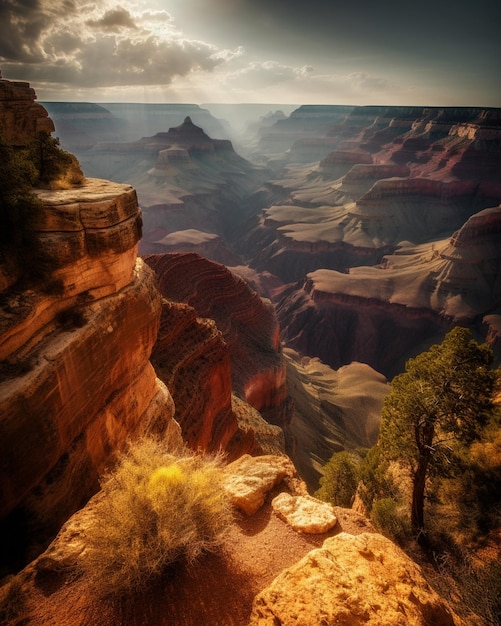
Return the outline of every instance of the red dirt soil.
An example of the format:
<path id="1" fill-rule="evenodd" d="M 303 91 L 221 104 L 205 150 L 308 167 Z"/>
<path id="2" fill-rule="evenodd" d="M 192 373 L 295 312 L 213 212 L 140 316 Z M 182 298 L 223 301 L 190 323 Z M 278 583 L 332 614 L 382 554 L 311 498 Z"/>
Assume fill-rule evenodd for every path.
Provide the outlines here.
<path id="1" fill-rule="evenodd" d="M 250 518 L 237 512 L 234 526 L 230 529 L 221 553 L 205 555 L 193 565 L 178 564 L 168 570 L 162 579 L 137 596 L 113 601 L 98 600 L 84 581 L 65 571 L 34 575 L 24 588 L 26 597 L 23 608 L 12 625 L 65 626 L 242 626 L 248 624 L 254 597 L 284 569 L 295 563 L 311 550 L 321 545 L 326 538 L 343 531 L 355 534 L 372 530 L 369 523 L 361 516 L 349 510 L 337 508 L 338 524 L 328 533 L 317 535 L 298 534 L 274 515 L 269 502 Z"/>

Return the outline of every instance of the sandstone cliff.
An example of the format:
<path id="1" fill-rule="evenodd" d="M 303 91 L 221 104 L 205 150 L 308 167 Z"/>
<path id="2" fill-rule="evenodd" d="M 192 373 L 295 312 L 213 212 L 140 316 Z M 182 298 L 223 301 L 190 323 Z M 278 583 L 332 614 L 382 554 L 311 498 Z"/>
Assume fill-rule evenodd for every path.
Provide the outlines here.
<path id="1" fill-rule="evenodd" d="M 157 378 L 149 359 L 157 335 L 161 304 L 152 273 L 136 255 L 140 226 L 140 215 L 134 192 L 130 187 L 87 179 L 82 188 L 60 192 L 40 192 L 46 218 L 40 226 L 39 239 L 58 261 L 52 278 L 58 286 L 55 294 L 9 289 L 2 294 L 2 327 L 0 349 L 2 360 L 0 441 L 2 459 L 1 486 L 1 514 L 3 519 L 19 519 L 19 514 L 46 529 L 55 528 L 97 489 L 99 474 L 119 448 L 132 436 L 152 430 L 164 436 L 180 440 L 173 418 L 174 408 L 169 392 Z"/>
<path id="2" fill-rule="evenodd" d="M 273 273 L 284 285 L 280 291 L 276 286 L 270 294 L 277 308 L 283 340 L 302 354 L 318 357 L 334 368 L 359 360 L 390 376 L 401 371 L 405 360 L 442 338 L 451 324 L 464 323 L 474 328 L 480 340 L 487 339 L 496 350 L 499 343 L 499 265 L 494 248 L 499 249 L 499 234 L 494 215 L 501 199 L 500 110 L 472 108 L 356 107 L 340 122 L 337 111 L 319 107 L 320 111 L 301 108 L 301 117 L 311 115 L 309 136 L 291 146 L 282 170 L 246 202 L 256 214 L 234 246 L 242 251 L 251 267 L 259 274 Z M 315 124 L 319 114 L 323 124 Z M 293 125 L 293 115 L 287 123 Z"/>
<path id="3" fill-rule="evenodd" d="M 495 349 L 499 347 L 500 283 L 500 206 L 475 214 L 450 238 L 419 246 L 403 245 L 395 254 L 384 257 L 384 263 L 377 267 L 358 267 L 344 273 L 324 269 L 310 273 L 303 284 L 287 290 L 277 309 L 285 340 L 297 349 L 321 358 L 335 368 L 363 355 L 363 360 L 388 376 L 398 372 L 408 355 L 437 340 L 454 324 L 468 325 L 476 330 L 481 322 L 481 331 Z M 315 341 L 313 334 L 320 324 L 324 331 L 321 341 Z M 345 341 L 349 329 L 349 341 Z"/>
<path id="4" fill-rule="evenodd" d="M 271 303 L 261 298 L 240 278 L 223 266 L 192 253 L 174 253 L 161 255 L 148 255 L 143 258 L 154 269 L 159 278 L 159 287 L 163 295 L 170 300 L 190 305 L 196 312 L 197 317 L 214 319 L 230 354 L 232 388 L 238 396 L 260 411 L 268 422 L 284 426 L 290 420 L 290 411 L 285 382 L 285 364 L 281 351 L 278 326 Z"/>
<path id="5" fill-rule="evenodd" d="M 2 551 L 6 561 L 27 557 L 21 553 L 46 540 L 74 510 L 83 504 L 98 488 L 98 475 L 129 438 L 150 431 L 180 444 L 179 426 L 173 421 L 174 407 L 169 391 L 157 377 L 149 359 L 159 328 L 161 302 L 152 271 L 136 256 L 141 230 L 141 214 L 133 187 L 87 178 L 81 186 L 56 191 L 34 190 L 43 206 L 33 226 L 32 241 L 51 261 L 51 278 L 45 285 L 14 283 L 7 274 L 1 282 L 0 323 L 0 458 L 0 519 L 2 523 Z M 34 102 L 34 93 L 28 84 L 0 80 L 0 104 L 4 137 L 14 145 L 25 146 L 39 130 L 53 130 L 45 110 Z"/>

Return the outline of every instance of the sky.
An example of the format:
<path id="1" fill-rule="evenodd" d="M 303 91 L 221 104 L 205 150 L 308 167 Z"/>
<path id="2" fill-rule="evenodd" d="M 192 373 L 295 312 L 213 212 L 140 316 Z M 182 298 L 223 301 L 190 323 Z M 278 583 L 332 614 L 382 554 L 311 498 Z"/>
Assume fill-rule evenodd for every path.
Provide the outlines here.
<path id="1" fill-rule="evenodd" d="M 40 101 L 236 103 L 468 106 L 501 106 L 501 2 L 497 0 L 344 0 L 80 0 L 0 0 L 0 67 L 3 79 L 29 81 Z"/>

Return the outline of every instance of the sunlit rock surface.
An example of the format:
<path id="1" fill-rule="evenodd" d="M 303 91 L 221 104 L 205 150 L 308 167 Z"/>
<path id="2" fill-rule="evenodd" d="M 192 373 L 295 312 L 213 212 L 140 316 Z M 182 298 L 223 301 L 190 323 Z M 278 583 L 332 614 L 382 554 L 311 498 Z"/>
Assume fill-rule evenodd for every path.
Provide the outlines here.
<path id="1" fill-rule="evenodd" d="M 302 486 L 292 461 L 284 456 L 265 455 L 253 457 L 249 455 L 244 455 L 225 467 L 225 488 L 233 505 L 247 515 L 253 515 L 264 504 L 267 494 L 275 487 L 287 479 L 290 484 Z"/>
<path id="2" fill-rule="evenodd" d="M 379 431 L 381 408 L 389 389 L 386 378 L 364 363 L 354 362 L 335 370 L 319 359 L 302 356 L 290 348 L 283 348 L 287 364 L 287 382 L 289 393 L 293 399 L 293 415 L 289 424 L 285 429 L 287 450 L 312 494 L 319 486 L 318 480 L 322 474 L 322 468 L 335 451 L 358 448 L 370 448 L 376 443 Z"/>
<path id="3" fill-rule="evenodd" d="M 427 624 L 437 626 L 459 626 L 464 624 L 425 580 L 419 567 L 401 550 L 389 540 L 378 534 L 366 533 L 356 536 L 343 533 L 325 540 L 321 548 L 313 550 L 295 565 L 287 569 L 275 579 L 271 585 L 255 597 L 249 626 L 273 626 L 278 623 L 290 626 L 317 626 L 321 624 L 349 624 L 355 626 L 366 624 L 373 626 L 423 626 Z"/>
<path id="4" fill-rule="evenodd" d="M 85 179 L 81 185 L 61 190 L 34 190 L 43 205 L 33 229 L 34 244 L 51 266 L 41 281 L 15 282 L 9 278 L 10 263 L 2 263 L 0 273 L 0 519 L 2 526 L 1 550 L 6 562 L 24 559 L 23 551 L 38 548 L 59 528 L 60 524 L 98 489 L 99 475 L 129 439 L 148 432 L 180 442 L 180 429 L 173 419 L 174 407 L 170 393 L 157 376 L 149 360 L 159 327 L 162 297 L 156 288 L 154 273 L 136 256 L 142 221 L 135 191 L 131 186 L 98 179 Z M 45 109 L 34 102 L 35 94 L 28 84 L 0 80 L 0 106 L 5 140 L 12 145 L 26 146 L 41 129 L 50 132 L 54 129 Z"/>
<path id="5" fill-rule="evenodd" d="M 275 514 L 286 523 L 292 527 L 295 531 L 307 534 L 320 534 L 325 533 L 336 525 L 337 519 L 333 505 L 329 503 L 321 501 L 309 495 L 294 495 L 284 492 L 282 492 L 272 500 L 272 508 Z"/>
<path id="6" fill-rule="evenodd" d="M 277 308 L 286 341 L 296 349 L 319 357 L 334 367 L 358 358 L 387 375 L 391 373 L 401 354 L 409 354 L 415 345 L 442 334 L 455 323 L 474 325 L 476 320 L 499 313 L 501 290 L 500 206 L 482 211 L 471 218 L 452 237 L 419 246 L 404 244 L 392 255 L 386 257 L 379 267 L 357 267 L 345 273 L 324 269 L 310 273 L 301 288 L 292 287 Z M 322 339 L 315 343 L 312 333 L 320 324 L 324 330 Z M 495 320 L 490 317 L 491 329 L 494 334 Z M 345 342 L 348 326 L 350 341 Z"/>

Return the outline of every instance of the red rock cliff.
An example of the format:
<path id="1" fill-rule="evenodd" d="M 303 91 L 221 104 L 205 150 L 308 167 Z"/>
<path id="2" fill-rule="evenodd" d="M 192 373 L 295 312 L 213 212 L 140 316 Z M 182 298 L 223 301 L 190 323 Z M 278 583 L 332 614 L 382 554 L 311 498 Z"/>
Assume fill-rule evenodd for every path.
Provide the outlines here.
<path id="1" fill-rule="evenodd" d="M 288 421 L 288 404 L 285 383 L 285 364 L 281 353 L 277 321 L 271 303 L 260 298 L 246 283 L 223 266 L 192 253 L 174 253 L 161 255 L 148 255 L 144 257 L 147 264 L 158 274 L 160 290 L 167 299 L 188 304 L 195 310 L 198 317 L 214 319 L 230 353 L 232 387 L 235 393 L 260 411 L 271 423 L 282 424 Z"/>
<path id="2" fill-rule="evenodd" d="M 59 191 L 35 190 L 43 206 L 34 237 L 53 262 L 51 288 L 32 286 L 28 289 L 7 279 L 0 281 L 0 375 L 0 520 L 30 520 L 32 534 L 50 532 L 97 490 L 99 474 L 129 438 L 151 431 L 180 443 L 179 427 L 173 420 L 174 407 L 170 393 L 157 377 L 149 359 L 159 328 L 161 297 L 156 288 L 153 272 L 137 257 L 137 246 L 141 231 L 141 215 L 134 190 L 129 186 L 88 178 L 81 186 Z M 14 109 L 26 136 L 18 136 L 20 144 L 28 140 L 30 133 L 41 128 L 36 119 L 46 119 L 33 102 L 34 95 L 28 85 L 0 81 L 0 111 L 10 125 L 10 112 Z M 15 544 L 16 539 L 2 533 L 8 544 Z"/>

